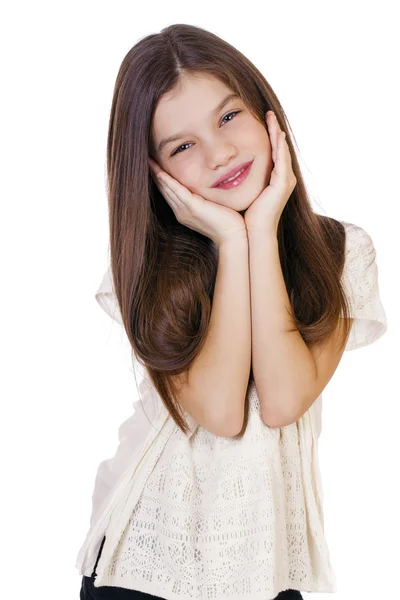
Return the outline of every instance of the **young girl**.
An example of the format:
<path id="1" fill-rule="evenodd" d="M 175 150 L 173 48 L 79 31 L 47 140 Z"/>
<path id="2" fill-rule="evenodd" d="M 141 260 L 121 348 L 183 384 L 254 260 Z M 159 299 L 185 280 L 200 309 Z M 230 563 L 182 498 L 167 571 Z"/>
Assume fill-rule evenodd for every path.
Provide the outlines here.
<path id="1" fill-rule="evenodd" d="M 295 153 L 287 118 L 272 88 L 253 64 L 232 46 L 204 29 L 178 23 L 139 41 L 124 58 L 116 82 L 110 120 L 107 151 L 111 260 L 95 298 L 124 329 L 129 339 L 135 363 L 144 367 L 144 377 L 139 389 L 141 400 L 132 416 L 119 428 L 120 443 L 115 457 L 101 463 L 96 478 L 90 529 L 76 561 L 82 578 L 81 599 L 158 597 L 170 600 L 258 600 L 302 598 L 301 592 L 336 592 L 336 582 L 324 533 L 323 496 L 317 453 L 321 424 L 322 392 L 337 368 L 344 351 L 371 344 L 387 330 L 386 317 L 379 296 L 377 267 L 372 239 L 360 226 L 316 214 L 311 207 Z"/>

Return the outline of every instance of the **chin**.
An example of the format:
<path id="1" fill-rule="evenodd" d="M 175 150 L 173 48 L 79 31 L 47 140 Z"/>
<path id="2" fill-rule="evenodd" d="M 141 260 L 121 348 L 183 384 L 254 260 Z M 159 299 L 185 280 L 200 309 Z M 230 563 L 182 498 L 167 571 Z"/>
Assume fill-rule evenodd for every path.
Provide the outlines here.
<path id="1" fill-rule="evenodd" d="M 258 196 L 260 194 L 252 194 L 250 200 L 246 199 L 244 201 L 237 199 L 234 201 L 230 198 L 227 197 L 225 202 L 218 202 L 214 200 L 210 200 L 217 204 L 221 205 L 236 211 L 243 216 L 246 211 L 251 205 Z"/>
<path id="2" fill-rule="evenodd" d="M 260 189 L 250 195 L 250 199 L 246 199 L 245 202 L 241 202 L 241 207 L 239 206 L 236 210 L 241 214 L 243 214 L 251 205 L 256 200 L 263 190 L 264 189 L 261 185 Z"/>

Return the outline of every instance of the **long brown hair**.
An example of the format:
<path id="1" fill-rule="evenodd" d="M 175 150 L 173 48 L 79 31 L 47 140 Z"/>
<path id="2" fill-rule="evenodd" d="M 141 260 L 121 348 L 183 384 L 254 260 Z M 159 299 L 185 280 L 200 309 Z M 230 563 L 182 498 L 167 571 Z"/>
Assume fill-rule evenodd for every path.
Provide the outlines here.
<path id="1" fill-rule="evenodd" d="M 202 348 L 208 332 L 219 255 L 210 239 L 178 222 L 171 208 L 161 195 L 150 174 L 148 159 L 152 152 L 151 125 L 156 105 L 162 96 L 178 85 L 182 75 L 202 73 L 214 76 L 238 94 L 253 115 L 265 125 L 265 112 L 273 110 L 286 137 L 291 154 L 292 166 L 297 182 L 282 214 L 278 228 L 279 254 L 284 278 L 297 327 L 307 345 L 323 344 L 338 323 L 339 316 L 348 317 L 348 304 L 340 279 L 344 264 L 345 230 L 341 222 L 313 212 L 295 153 L 290 128 L 284 111 L 271 87 L 255 66 L 234 47 L 211 32 L 186 24 L 173 24 L 140 40 L 125 56 L 118 72 L 112 101 L 107 144 L 107 173 L 110 238 L 110 262 L 114 288 L 126 332 L 134 354 L 146 370 L 170 415 L 185 434 L 189 431 L 181 407 L 174 397 L 178 391 L 170 376 L 178 375 L 187 376 L 191 364 Z M 249 402 L 246 396 L 244 424 L 239 438 L 247 428 Z M 347 321 L 342 343 L 344 347 L 350 328 Z"/>

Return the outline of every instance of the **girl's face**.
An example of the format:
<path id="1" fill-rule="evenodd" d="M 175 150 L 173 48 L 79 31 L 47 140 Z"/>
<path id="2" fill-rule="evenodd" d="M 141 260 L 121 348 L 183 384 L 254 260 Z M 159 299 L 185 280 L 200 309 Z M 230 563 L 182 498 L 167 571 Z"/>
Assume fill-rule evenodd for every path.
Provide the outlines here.
<path id="1" fill-rule="evenodd" d="M 233 91 L 217 79 L 206 74 L 200 74 L 193 77 L 183 78 L 178 89 L 172 93 L 166 94 L 160 99 L 155 111 L 152 125 L 153 157 L 162 169 L 168 173 L 191 191 L 201 196 L 205 199 L 241 212 L 247 209 L 268 184 L 273 167 L 272 150 L 266 125 L 257 120 L 239 98 L 231 98 L 224 106 L 217 109 L 218 105 Z M 216 181 L 234 167 L 253 159 L 252 168 L 246 180 L 236 188 L 226 189 L 213 187 Z M 176 139 L 163 144 L 163 140 L 176 135 Z"/>

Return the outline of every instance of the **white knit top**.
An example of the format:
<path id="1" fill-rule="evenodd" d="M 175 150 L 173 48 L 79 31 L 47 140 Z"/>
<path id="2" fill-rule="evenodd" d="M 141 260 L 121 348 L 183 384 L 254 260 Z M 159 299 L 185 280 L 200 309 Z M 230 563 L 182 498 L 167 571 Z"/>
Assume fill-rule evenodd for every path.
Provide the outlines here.
<path id="1" fill-rule="evenodd" d="M 323 494 L 318 459 L 318 440 L 321 430 L 322 394 L 297 422 L 282 428 L 269 428 L 261 419 L 259 401 L 254 383 L 249 385 L 250 415 L 247 430 L 241 440 L 217 436 L 202 428 L 185 412 L 191 430 L 187 436 L 177 427 L 146 374 L 139 388 L 142 403 L 136 402 L 134 415 L 122 424 L 119 431 L 120 442 L 115 457 L 100 464 L 96 479 L 90 529 L 78 556 L 76 566 L 82 575 L 90 576 L 104 535 L 106 539 L 96 570 L 95 586 L 119 586 L 174 600 L 265 600 L 275 598 L 280 591 L 290 588 L 308 592 L 337 592 L 336 582 L 324 533 Z M 380 338 L 387 329 L 386 315 L 380 300 L 375 249 L 371 237 L 360 227 L 342 221 L 346 228 L 346 255 L 343 279 L 354 321 L 345 350 L 363 347 Z M 107 271 L 96 294 L 99 303 L 118 323 L 122 322 L 112 285 L 111 272 Z"/>

